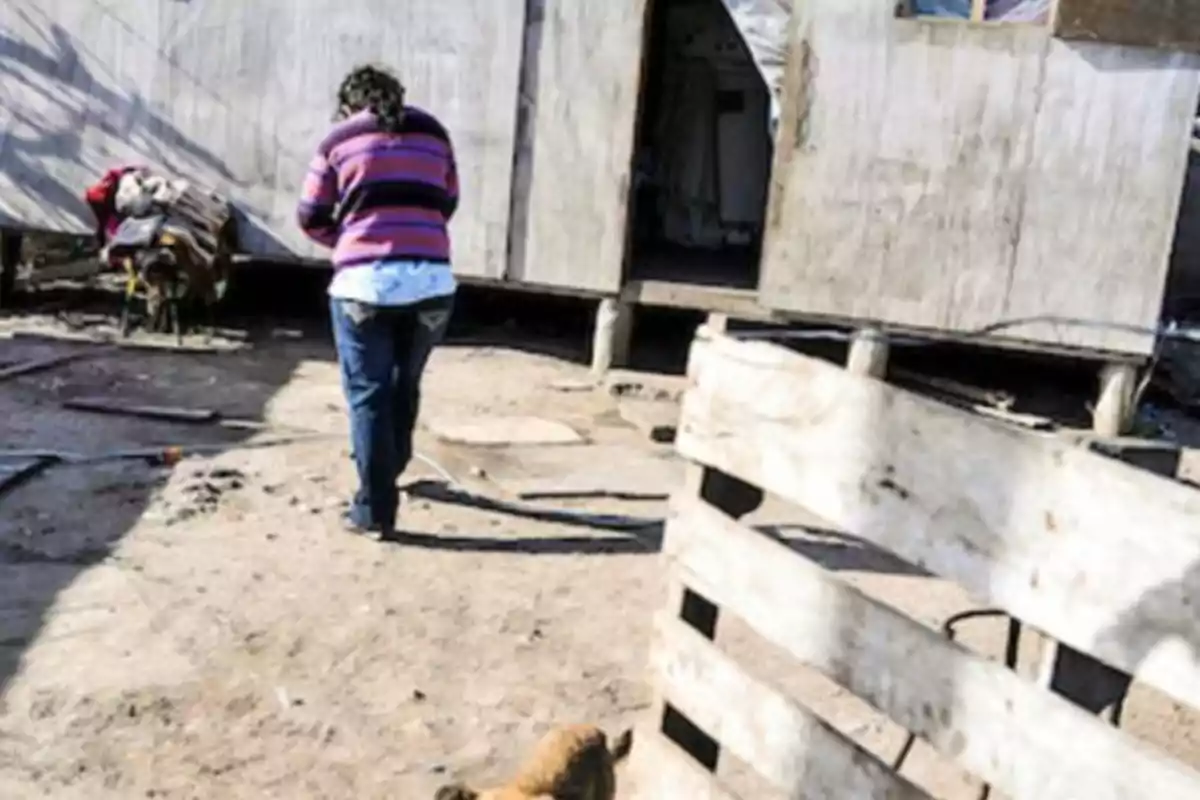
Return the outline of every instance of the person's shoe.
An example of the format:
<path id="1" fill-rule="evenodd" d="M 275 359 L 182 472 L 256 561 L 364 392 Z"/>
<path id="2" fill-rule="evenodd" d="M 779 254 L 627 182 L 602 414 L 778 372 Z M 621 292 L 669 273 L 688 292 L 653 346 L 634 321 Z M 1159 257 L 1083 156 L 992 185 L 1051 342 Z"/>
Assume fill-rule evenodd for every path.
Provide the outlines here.
<path id="1" fill-rule="evenodd" d="M 345 531 L 354 535 L 360 536 L 376 542 L 387 541 L 394 538 L 394 533 L 376 525 L 368 526 L 363 525 L 354 519 L 352 513 L 348 512 L 342 516 L 342 523 Z"/>

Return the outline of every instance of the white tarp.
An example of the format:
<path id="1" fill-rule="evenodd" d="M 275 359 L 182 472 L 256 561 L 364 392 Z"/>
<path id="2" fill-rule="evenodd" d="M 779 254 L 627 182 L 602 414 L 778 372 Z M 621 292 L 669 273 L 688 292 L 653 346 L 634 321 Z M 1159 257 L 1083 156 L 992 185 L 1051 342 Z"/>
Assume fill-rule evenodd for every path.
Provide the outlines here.
<path id="1" fill-rule="evenodd" d="M 722 0 L 743 38 L 758 69 L 765 81 L 771 96 L 771 121 L 772 131 L 778 116 L 778 99 L 781 87 L 787 47 L 788 28 L 792 9 L 792 0 Z"/>

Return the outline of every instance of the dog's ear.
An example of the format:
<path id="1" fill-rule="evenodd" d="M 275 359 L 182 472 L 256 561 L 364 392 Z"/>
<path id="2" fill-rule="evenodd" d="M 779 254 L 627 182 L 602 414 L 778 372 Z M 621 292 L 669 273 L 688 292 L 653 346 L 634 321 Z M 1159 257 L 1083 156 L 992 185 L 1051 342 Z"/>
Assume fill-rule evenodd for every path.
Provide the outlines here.
<path id="1" fill-rule="evenodd" d="M 625 759 L 630 753 L 633 742 L 633 729 L 627 729 L 617 736 L 609 747 L 609 753 L 613 762 L 619 762 Z"/>
<path id="2" fill-rule="evenodd" d="M 435 793 L 434 800 L 479 800 L 479 793 L 465 785 L 456 783 L 442 786 Z"/>

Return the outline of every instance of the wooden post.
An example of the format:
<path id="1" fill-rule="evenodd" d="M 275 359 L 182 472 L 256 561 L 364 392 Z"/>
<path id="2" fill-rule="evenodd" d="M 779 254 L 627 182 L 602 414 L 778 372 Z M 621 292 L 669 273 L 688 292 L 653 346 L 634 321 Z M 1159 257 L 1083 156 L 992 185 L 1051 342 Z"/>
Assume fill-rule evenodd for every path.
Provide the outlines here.
<path id="1" fill-rule="evenodd" d="M 889 353 L 889 345 L 885 334 L 878 329 L 868 328 L 855 331 L 851 339 L 846 368 L 849 372 L 882 380 L 886 375 Z"/>
<path id="2" fill-rule="evenodd" d="M 986 14 L 987 0 L 972 0 L 970 15 L 971 22 L 983 22 L 986 18 Z"/>
<path id="3" fill-rule="evenodd" d="M 764 499 L 764 491 L 722 472 L 698 463 L 690 463 L 685 468 L 684 483 L 680 490 L 682 494 L 696 496 L 732 517 L 741 518 L 760 507 Z M 662 709 L 661 732 L 687 752 L 699 763 L 712 773 L 718 766 L 720 747 L 715 740 L 662 699 L 657 700 Z M 695 591 L 674 582 L 669 588 L 668 609 L 707 639 L 715 640 L 719 618 L 719 607 Z M 728 318 L 721 314 L 710 314 L 705 326 L 715 332 L 723 332 L 727 326 Z"/>
<path id="4" fill-rule="evenodd" d="M 1093 414 L 1093 430 L 1102 437 L 1114 437 L 1119 436 L 1127 432 L 1132 424 L 1138 372 L 1136 365 L 1125 363 L 1106 364 L 1101 370 L 1099 394 Z"/>
<path id="5" fill-rule="evenodd" d="M 592 349 L 592 374 L 598 377 L 603 376 L 611 368 L 627 365 L 631 343 L 633 315 L 633 305 L 613 296 L 601 299 L 597 310 Z"/>
<path id="6" fill-rule="evenodd" d="M 13 296 L 15 292 L 16 274 L 20 264 L 22 253 L 23 237 L 20 233 L 9 230 L 0 230 L 0 308 L 11 307 L 13 300 Z"/>

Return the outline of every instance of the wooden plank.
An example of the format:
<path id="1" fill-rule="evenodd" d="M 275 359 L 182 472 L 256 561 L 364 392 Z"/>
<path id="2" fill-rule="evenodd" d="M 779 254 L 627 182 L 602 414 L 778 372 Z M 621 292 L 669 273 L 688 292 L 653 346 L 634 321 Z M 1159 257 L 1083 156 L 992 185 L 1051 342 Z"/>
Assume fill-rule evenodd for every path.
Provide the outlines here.
<path id="1" fill-rule="evenodd" d="M 767 321 L 784 321 L 781 317 L 759 304 L 757 292 L 751 289 L 732 289 L 726 287 L 658 280 L 631 279 L 624 284 L 620 295 L 623 300 L 640 305 L 723 313 L 739 319 Z"/>
<path id="2" fill-rule="evenodd" d="M 83 359 L 96 357 L 112 352 L 115 348 L 111 346 L 97 349 L 52 355 L 2 368 L 0 368 L 0 382 L 61 366 Z"/>
<path id="3" fill-rule="evenodd" d="M 796 800 L 823 800 L 834 796 L 862 800 L 928 800 L 929 796 L 798 704 L 747 675 L 733 660 L 691 629 L 670 618 L 660 617 L 650 659 L 660 689 L 668 701 L 726 748 Z"/>
<path id="4" fill-rule="evenodd" d="M 65 409 L 120 416 L 130 416 L 169 422 L 197 424 L 216 422 L 221 416 L 215 409 L 159 406 L 139 404 L 118 398 L 83 397 L 64 401 L 62 405 Z"/>
<path id="5" fill-rule="evenodd" d="M 546 0 L 542 27 L 532 135 L 532 171 L 530 177 L 527 239 L 523 244 L 524 262 L 510 265 L 509 277 L 523 282 L 565 286 L 612 294 L 620 289 L 624 261 L 633 142 L 638 107 L 646 0 L 610 0 L 606 2 L 580 2 L 576 0 Z"/>
<path id="6" fill-rule="evenodd" d="M 1200 565 L 1200 490 L 1126 466 L 1054 437 L 1039 437 L 879 383 L 851 376 L 839 367 L 767 344 L 743 342 L 701 331 L 694 345 L 689 370 L 694 385 L 684 398 L 677 447 L 685 455 L 781 495 L 838 527 L 962 585 L 983 602 L 1000 607 L 1059 640 L 1130 673 L 1196 707 L 1200 707 L 1200 670 L 1193 656 L 1200 640 L 1195 596 Z"/>
<path id="7" fill-rule="evenodd" d="M 633 800 L 664 800 L 668 798 L 686 798 L 690 800 L 739 800 L 736 796 L 720 784 L 717 778 L 698 765 L 676 745 L 652 729 L 641 729 L 635 735 L 629 773 L 632 778 L 629 797 Z M 621 779 L 621 790 L 624 798 L 626 782 Z"/>
<path id="8" fill-rule="evenodd" d="M 1175 50 L 1200 50 L 1200 4 L 1194 0 L 1157 0 L 1153 2 L 1142 2 L 1138 0 L 1058 0 L 1058 12 L 1055 27 L 1055 35 L 1065 39 Z"/>
<path id="9" fill-rule="evenodd" d="M 824 673 L 968 770 L 1016 798 L 1086 797 L 1092 800 L 1200 796 L 1200 774 L 1022 679 L 1003 665 L 973 653 L 923 625 L 849 587 L 781 543 L 745 528 L 705 504 L 681 498 L 675 507 L 664 545 L 664 555 L 687 583 L 803 663 Z"/>
<path id="10" fill-rule="evenodd" d="M 763 252 L 760 297 L 765 306 L 797 312 L 857 318 L 895 324 L 963 330 L 997 321 L 1003 300 L 1003 278 L 1010 271 L 1017 234 L 1028 140 L 1032 133 L 1046 32 L 1022 26 L 989 26 L 895 18 L 892 4 L 866 0 L 815 0 L 797 7 L 791 41 L 792 55 L 785 80 Z"/>
<path id="11" fill-rule="evenodd" d="M 1102 46 L 1079 47 L 1054 40 L 1038 25 L 979 25 L 894 17 L 893 4 L 869 0 L 813 0 L 796 7 L 773 174 L 760 287 L 762 305 L 784 311 L 962 333 L 986 330 L 989 337 L 1142 355 L 1152 352 L 1152 336 L 1103 325 L 1156 326 L 1196 98 L 1197 63 L 1178 54 Z"/>
<path id="12" fill-rule="evenodd" d="M 107 168 L 126 162 L 160 166 L 228 196 L 238 206 L 240 242 L 249 252 L 268 257 L 328 255 L 303 239 L 294 221 L 298 191 L 314 148 L 328 128 L 338 81 L 357 62 L 379 62 L 394 68 L 408 88 L 410 101 L 437 114 L 448 127 L 458 152 L 463 198 L 453 226 L 456 271 L 463 274 L 500 277 L 505 267 L 518 83 L 525 10 L 524 0 L 305 0 L 170 2 L 166 0 L 109 0 L 99 3 L 70 0 L 11 0 L 0 4 L 0 60 L 11 73 L 0 124 L 0 220 L 28 227 L 86 233 L 93 229 L 81 192 Z"/>

